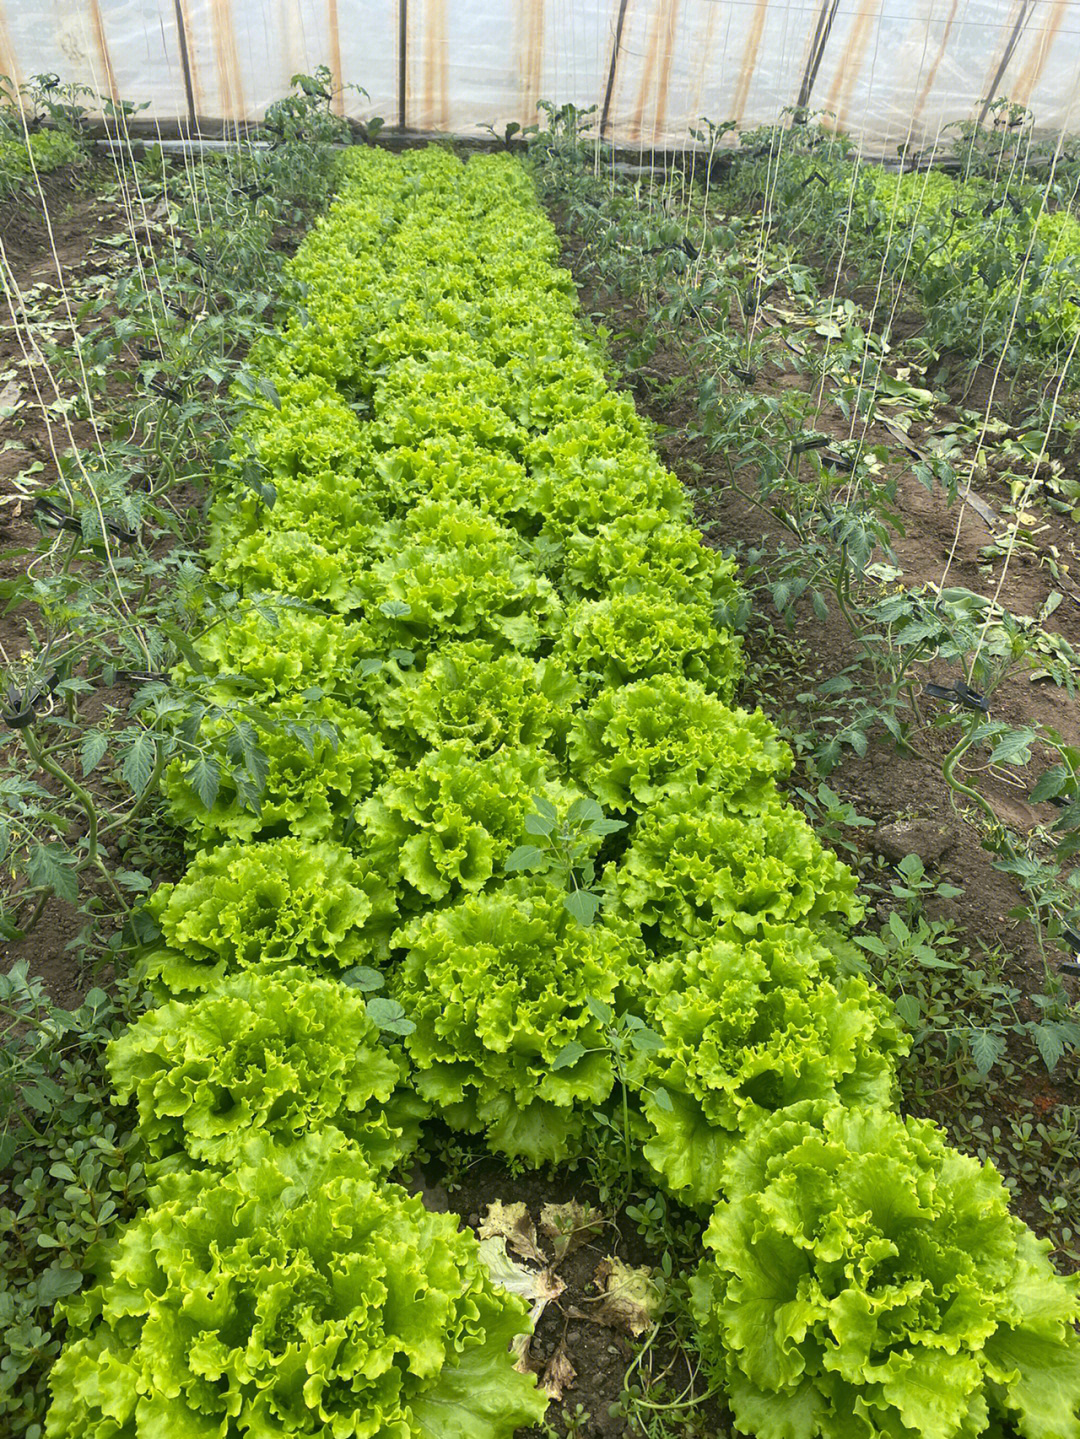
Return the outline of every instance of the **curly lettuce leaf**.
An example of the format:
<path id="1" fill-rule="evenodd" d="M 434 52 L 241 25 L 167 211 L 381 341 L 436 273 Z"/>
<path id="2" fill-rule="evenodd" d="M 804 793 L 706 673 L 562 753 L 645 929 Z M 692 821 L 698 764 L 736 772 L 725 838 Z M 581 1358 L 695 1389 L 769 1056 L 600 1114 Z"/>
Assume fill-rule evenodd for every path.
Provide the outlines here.
<path id="1" fill-rule="evenodd" d="M 157 887 L 145 908 L 160 930 L 165 947 L 150 950 L 139 963 L 139 978 L 167 997 L 208 990 L 223 978 L 254 966 L 275 968 L 299 963 L 321 974 L 336 975 L 353 966 L 386 956 L 388 935 L 397 915 L 394 900 L 381 874 L 340 845 L 291 837 L 269 841 L 226 844 L 195 857 L 181 881 Z"/>
<path id="2" fill-rule="evenodd" d="M 285 1144 L 310 1130 L 334 1127 L 355 1143 L 372 1169 L 381 1172 L 391 1169 L 416 1147 L 426 1106 L 406 1089 L 407 1067 L 400 1050 L 386 1048 L 360 994 L 296 968 L 265 969 L 259 966 L 225 980 L 190 1002 L 174 1001 L 145 1013 L 108 1047 L 108 1073 L 120 1103 L 136 1098 L 141 1138 L 154 1160 L 182 1158 L 219 1167 L 234 1166 L 254 1133 Z"/>
<path id="3" fill-rule="evenodd" d="M 731 710 L 697 683 L 681 675 L 660 675 L 615 689 L 603 690 L 589 707 L 575 716 L 568 743 L 572 771 L 605 807 L 619 811 L 640 810 L 652 804 L 701 787 L 709 789 L 728 811 L 753 813 L 776 805 L 775 779 L 789 772 L 792 754 L 760 711 Z"/>
<path id="4" fill-rule="evenodd" d="M 469 1432 L 473 1439 L 511 1439 L 515 1428 L 540 1420 L 547 1404 L 532 1378 L 515 1371 L 507 1340 L 529 1329 L 523 1301 L 495 1289 L 478 1259 L 477 1241 L 452 1216 L 428 1213 L 418 1199 L 372 1178 L 359 1152 L 331 1130 L 281 1148 L 253 1142 L 240 1167 L 224 1174 L 183 1172 L 166 1178 L 151 1192 L 149 1207 L 98 1255 L 97 1285 L 67 1305 L 68 1341 L 50 1376 L 53 1397 L 46 1424 L 47 1439 L 78 1434 L 101 1439 L 127 1432 L 143 1435 L 334 1435 L 336 1439 L 377 1439 L 437 1431 L 438 1413 L 458 1422 L 464 1385 L 474 1384 L 479 1399 Z"/>
<path id="5" fill-rule="evenodd" d="M 553 650 L 553 657 L 595 695 L 602 687 L 613 687 L 666 675 L 682 675 L 728 702 L 742 669 L 741 642 L 731 631 L 716 629 L 706 607 L 673 604 L 662 594 L 650 593 L 638 595 L 618 594 L 601 600 L 580 602 L 569 610 Z"/>
<path id="6" fill-rule="evenodd" d="M 934 1125 L 873 1108 L 852 1110 L 809 1100 L 765 1118 L 729 1159 L 722 1180 L 726 1200 L 717 1207 L 704 1239 L 712 1252 L 692 1281 L 692 1303 L 707 1368 L 728 1390 L 739 1427 L 770 1439 L 839 1435 L 845 1414 L 857 1414 L 867 1435 L 919 1434 L 931 1439 L 960 1439 L 1007 1421 L 1026 1439 L 1073 1439 L 1080 1427 L 1080 1286 L 1053 1273 L 1046 1250 L 1008 1210 L 1008 1194 L 995 1170 L 953 1150 Z"/>
<path id="7" fill-rule="evenodd" d="M 762 925 L 815 923 L 839 917 L 852 921 L 862 915 L 853 874 L 818 839 L 804 817 L 790 806 L 773 805 L 757 814 L 731 814 L 715 803 L 711 790 L 703 786 L 654 804 L 639 821 L 620 865 L 607 870 L 604 881 L 624 913 L 645 925 L 655 925 L 665 941 L 706 940 L 717 928 L 728 927 L 751 939 Z"/>
<path id="8" fill-rule="evenodd" d="M 417 1072 L 417 1089 L 457 1128 L 486 1132 L 492 1148 L 535 1164 L 579 1153 L 587 1117 L 611 1093 L 615 1080 L 611 1052 L 593 1002 L 618 1007 L 636 990 L 645 953 L 634 926 L 605 918 L 585 927 L 567 913 L 563 893 L 538 880 L 521 878 L 414 921 L 396 939 L 407 953 L 391 980 L 391 991 L 417 1028 L 403 1040 Z"/>
<path id="9" fill-rule="evenodd" d="M 708 1205 L 719 1199 L 724 1166 L 732 1150 L 765 1115 L 802 1100 L 821 1099 L 853 1105 L 886 1106 L 894 1096 L 894 1058 L 908 1047 L 887 1001 L 858 976 L 840 977 L 834 956 L 813 931 L 786 925 L 765 927 L 749 942 L 737 933 L 721 934 L 696 949 L 681 948 L 667 959 L 647 967 L 639 1010 L 662 1044 L 636 1056 L 629 1071 L 641 1095 L 645 1157 L 667 1187 L 683 1204 Z"/>

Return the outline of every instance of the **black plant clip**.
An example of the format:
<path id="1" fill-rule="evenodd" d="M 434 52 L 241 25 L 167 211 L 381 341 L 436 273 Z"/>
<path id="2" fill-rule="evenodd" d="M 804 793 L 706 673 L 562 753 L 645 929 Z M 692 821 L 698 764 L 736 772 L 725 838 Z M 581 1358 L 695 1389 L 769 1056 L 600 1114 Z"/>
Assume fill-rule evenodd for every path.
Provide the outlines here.
<path id="1" fill-rule="evenodd" d="M 923 693 L 928 697 L 961 704 L 965 707 L 985 714 L 989 714 L 989 703 L 983 696 L 966 684 L 963 679 L 957 678 L 949 688 L 930 683 L 925 685 Z"/>
<path id="2" fill-rule="evenodd" d="M 827 450 L 819 457 L 822 466 L 837 472 L 850 473 L 856 468 L 854 459 L 831 450 Z"/>
<path id="3" fill-rule="evenodd" d="M 700 254 L 700 251 L 687 236 L 683 236 L 681 243 L 682 248 L 691 261 L 696 261 Z"/>
<path id="4" fill-rule="evenodd" d="M 108 531 L 124 544 L 134 544 L 138 538 L 137 532 L 128 528 L 116 521 L 105 519 L 105 526 Z"/>
<path id="5" fill-rule="evenodd" d="M 0 708 L 0 720 L 10 729 L 19 729 L 27 727 L 35 721 L 38 706 L 51 696 L 59 682 L 59 673 L 54 670 L 46 680 L 35 686 L 29 686 L 21 691 L 10 685 L 6 687 L 4 704 Z"/>
<path id="6" fill-rule="evenodd" d="M 792 453 L 796 455 L 810 451 L 827 447 L 831 440 L 826 436 L 810 436 L 803 440 L 795 442 L 792 447 Z"/>
<path id="7" fill-rule="evenodd" d="M 82 524 L 78 518 L 47 498 L 39 498 L 35 503 L 33 513 L 43 524 L 82 535 Z"/>
<path id="8" fill-rule="evenodd" d="M 173 386 L 168 385 L 164 380 L 156 376 L 148 382 L 148 388 L 156 394 L 176 404 L 182 403 L 184 398 L 183 391 Z"/>
<path id="9" fill-rule="evenodd" d="M 747 385 L 753 385 L 757 377 L 757 372 L 747 369 L 740 368 L 735 366 L 730 366 L 729 371 L 735 378 Z"/>

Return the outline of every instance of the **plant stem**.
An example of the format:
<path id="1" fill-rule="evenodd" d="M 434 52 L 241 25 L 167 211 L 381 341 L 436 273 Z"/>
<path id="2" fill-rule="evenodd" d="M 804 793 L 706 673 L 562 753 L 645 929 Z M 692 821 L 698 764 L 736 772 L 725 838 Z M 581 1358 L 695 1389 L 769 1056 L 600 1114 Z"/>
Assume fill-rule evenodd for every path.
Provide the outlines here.
<path id="1" fill-rule="evenodd" d="M 86 815 L 88 827 L 87 834 L 88 856 L 90 862 L 98 864 L 98 817 L 91 796 L 73 777 L 50 757 L 38 742 L 31 726 L 22 731 L 22 738 L 31 757 L 36 765 L 63 785 L 75 799 Z"/>

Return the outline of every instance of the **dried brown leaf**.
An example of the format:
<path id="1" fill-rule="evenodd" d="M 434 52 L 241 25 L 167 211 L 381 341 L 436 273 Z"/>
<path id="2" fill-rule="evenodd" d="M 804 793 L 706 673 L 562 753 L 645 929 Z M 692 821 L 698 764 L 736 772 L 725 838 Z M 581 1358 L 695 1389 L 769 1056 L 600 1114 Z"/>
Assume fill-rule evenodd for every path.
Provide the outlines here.
<path id="1" fill-rule="evenodd" d="M 543 1266 L 547 1265 L 547 1257 L 538 1246 L 535 1228 L 524 1202 L 505 1204 L 497 1200 L 488 1207 L 486 1216 L 479 1226 L 480 1239 L 503 1237 L 514 1251 L 521 1256 Z"/>
<path id="2" fill-rule="evenodd" d="M 564 1341 L 561 1341 L 546 1367 L 539 1383 L 553 1401 L 561 1401 L 566 1390 L 573 1388 L 577 1374 L 569 1358 Z"/>
<path id="3" fill-rule="evenodd" d="M 541 1212 L 540 1221 L 540 1230 L 552 1245 L 556 1264 L 582 1246 L 603 1228 L 603 1216 L 598 1209 L 572 1201 L 565 1204 L 545 1204 Z"/>

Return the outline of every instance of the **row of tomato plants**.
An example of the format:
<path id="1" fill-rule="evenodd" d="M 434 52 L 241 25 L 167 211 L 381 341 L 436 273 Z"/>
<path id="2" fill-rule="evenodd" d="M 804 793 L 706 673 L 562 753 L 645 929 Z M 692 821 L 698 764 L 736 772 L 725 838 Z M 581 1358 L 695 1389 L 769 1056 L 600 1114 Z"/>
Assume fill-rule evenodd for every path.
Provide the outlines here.
<path id="1" fill-rule="evenodd" d="M 809 241 L 815 249 L 862 272 L 869 283 L 896 281 L 918 297 L 925 314 L 928 338 L 939 348 L 1004 363 L 1009 376 L 1024 362 L 1046 367 L 1070 362 L 1080 323 L 1080 220 L 1076 217 L 1076 170 L 1063 162 L 1036 177 L 1016 157 L 984 170 L 955 175 L 936 169 L 893 171 L 853 154 L 850 141 L 817 125 L 760 131 L 743 137 L 733 170 L 734 196 L 760 204 L 765 222 L 786 239 Z"/>
<path id="2" fill-rule="evenodd" d="M 499 1437 L 542 1416 L 545 1399 L 511 1364 L 507 1341 L 528 1324 L 522 1305 L 490 1282 L 472 1236 L 386 1179 L 417 1150 L 431 1114 L 526 1165 L 577 1161 L 619 1135 L 629 1163 L 701 1217 L 708 1252 L 690 1286 L 705 1371 L 728 1393 L 739 1427 L 757 1435 L 974 1435 L 1010 1423 L 1027 1436 L 1080 1435 L 1077 1293 L 1009 1208 L 998 1174 L 951 1149 L 932 1124 L 898 1118 L 893 1063 L 908 1043 L 888 1003 L 866 982 L 844 928 L 862 915 L 853 878 L 776 789 L 791 760 L 766 718 L 734 707 L 740 643 L 721 622 L 738 594 L 731 565 L 701 543 L 680 484 L 661 467 L 632 404 L 608 388 L 601 356 L 578 325 L 573 290 L 525 172 L 507 156 L 460 161 L 438 148 L 399 157 L 350 151 L 341 196 L 293 261 L 304 304 L 252 358 L 262 397 L 237 435 L 237 462 L 214 507 L 213 572 L 246 597 L 189 652 L 175 678 L 191 695 L 186 730 L 201 743 L 165 775 L 166 794 L 194 849 L 187 875 L 149 900 L 141 975 L 158 1002 L 110 1047 L 109 1070 L 120 1099 L 134 1097 L 155 1183 L 148 1207 L 99 1258 L 97 1284 L 67 1304 L 70 1340 L 54 1371 L 48 1435 L 279 1433 Z"/>

